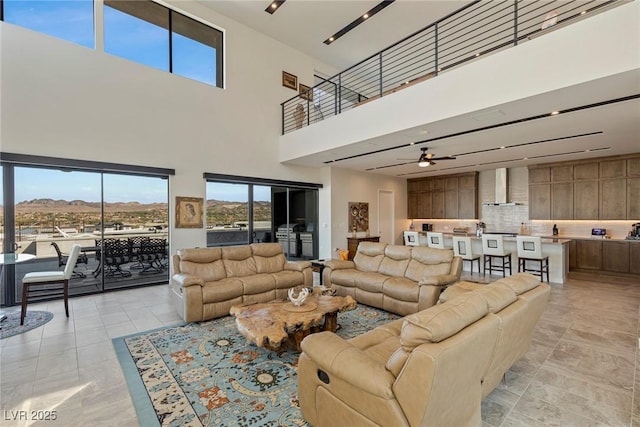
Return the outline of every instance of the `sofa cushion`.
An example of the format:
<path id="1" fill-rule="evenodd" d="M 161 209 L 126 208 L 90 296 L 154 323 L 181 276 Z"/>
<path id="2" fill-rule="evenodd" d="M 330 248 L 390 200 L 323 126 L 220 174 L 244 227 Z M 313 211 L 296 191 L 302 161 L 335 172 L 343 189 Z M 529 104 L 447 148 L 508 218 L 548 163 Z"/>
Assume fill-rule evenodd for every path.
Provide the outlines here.
<path id="1" fill-rule="evenodd" d="M 500 279 L 499 282 L 506 284 L 512 288 L 517 295 L 520 295 L 536 287 L 541 283 L 539 279 L 535 276 L 529 273 L 520 273 L 504 278 Z"/>
<path id="2" fill-rule="evenodd" d="M 496 282 L 495 284 L 485 285 L 476 291 L 486 299 L 490 313 L 497 313 L 517 300 L 517 296 L 511 287 L 506 284 Z"/>
<path id="3" fill-rule="evenodd" d="M 362 273 L 354 269 L 345 269 L 343 270 L 332 270 L 330 278 L 332 284 L 349 287 L 355 287 L 355 278 Z"/>
<path id="4" fill-rule="evenodd" d="M 282 251 L 282 246 L 278 243 L 255 243 L 250 245 L 256 266 L 257 273 L 275 273 L 283 270 L 283 266 L 286 261 L 285 257 Z"/>
<path id="5" fill-rule="evenodd" d="M 212 262 L 218 260 L 222 258 L 222 253 L 221 248 L 217 247 L 210 248 L 197 248 L 181 249 L 177 251 L 181 261 L 189 261 L 199 263 L 203 263 Z"/>
<path id="6" fill-rule="evenodd" d="M 256 265 L 252 255 L 252 251 L 250 246 L 231 246 L 231 247 L 222 247 L 222 256 L 227 277 L 242 277 L 252 275 L 257 273 Z"/>
<path id="7" fill-rule="evenodd" d="M 216 281 L 206 283 L 202 288 L 202 296 L 204 304 L 213 303 L 230 300 L 234 298 L 241 297 L 243 294 L 243 286 L 241 280 L 234 278 L 227 278 Z"/>
<path id="8" fill-rule="evenodd" d="M 388 276 L 375 272 L 359 272 L 355 277 L 355 286 L 360 289 L 365 291 L 377 293 L 382 293 L 383 288 L 383 284 L 388 278 Z"/>
<path id="9" fill-rule="evenodd" d="M 451 264 L 454 256 L 452 250 L 423 247 L 413 247 L 411 254 L 411 259 L 405 273 L 405 277 L 416 282 L 420 281 L 423 277 L 448 274 L 451 269 Z"/>
<path id="10" fill-rule="evenodd" d="M 488 312 L 488 305 L 484 297 L 474 291 L 442 304 L 433 306 L 427 309 L 405 317 L 401 333 L 401 344 L 404 350 L 409 352 L 421 344 L 431 342 L 439 342 L 457 333 L 469 325 L 484 317 Z"/>
<path id="11" fill-rule="evenodd" d="M 361 271 L 368 271 L 377 272 L 381 262 L 384 258 L 384 250 L 387 245 L 383 243 L 369 242 L 361 242 L 358 247 L 354 260 L 357 269 Z"/>
<path id="12" fill-rule="evenodd" d="M 295 286 L 299 286 L 304 284 L 304 276 L 302 272 L 294 271 L 279 271 L 271 274 L 275 281 L 275 289 L 285 289 L 290 288 Z"/>
<path id="13" fill-rule="evenodd" d="M 238 278 L 242 283 L 244 290 L 244 295 L 257 294 L 263 293 L 269 291 L 273 291 L 275 288 L 275 280 L 272 274 L 255 274 L 248 276 L 240 277 Z"/>
<path id="14" fill-rule="evenodd" d="M 417 302 L 419 298 L 419 287 L 417 283 L 405 278 L 388 278 L 383 285 L 383 291 L 385 295 L 401 301 Z"/>
<path id="15" fill-rule="evenodd" d="M 451 286 L 448 286 L 440 295 L 438 300 L 438 304 L 446 302 L 458 296 L 463 295 L 467 293 L 472 291 L 477 290 L 486 285 L 470 282 L 464 281 L 460 281 Z"/>
<path id="16" fill-rule="evenodd" d="M 411 255 L 411 248 L 406 246 L 392 245 L 388 245 L 385 249 L 385 255 L 378 269 L 379 273 L 394 277 L 403 277 L 409 263 Z"/>

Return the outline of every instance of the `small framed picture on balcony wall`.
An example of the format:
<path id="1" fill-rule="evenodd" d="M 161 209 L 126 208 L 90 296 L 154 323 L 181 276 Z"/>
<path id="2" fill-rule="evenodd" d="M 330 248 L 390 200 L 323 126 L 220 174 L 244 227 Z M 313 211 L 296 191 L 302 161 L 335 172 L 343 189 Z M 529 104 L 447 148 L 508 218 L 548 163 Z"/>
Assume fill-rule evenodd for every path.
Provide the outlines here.
<path id="1" fill-rule="evenodd" d="M 178 196 L 176 199 L 176 228 L 203 228 L 203 198 L 183 197 Z"/>
<path id="2" fill-rule="evenodd" d="M 282 84 L 283 86 L 291 89 L 296 90 L 298 89 L 297 78 L 298 77 L 294 75 L 286 72 L 287 71 L 283 71 L 282 74 Z"/>
<path id="3" fill-rule="evenodd" d="M 299 86 L 299 94 L 301 98 L 306 100 L 313 101 L 313 92 L 310 87 L 300 83 Z"/>

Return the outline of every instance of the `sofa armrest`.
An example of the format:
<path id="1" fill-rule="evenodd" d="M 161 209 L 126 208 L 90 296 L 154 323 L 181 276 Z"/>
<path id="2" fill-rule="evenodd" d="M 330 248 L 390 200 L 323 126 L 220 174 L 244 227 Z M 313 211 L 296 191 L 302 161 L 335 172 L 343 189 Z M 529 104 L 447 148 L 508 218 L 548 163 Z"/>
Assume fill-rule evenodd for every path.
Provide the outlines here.
<path id="1" fill-rule="evenodd" d="M 392 389 L 395 378 L 384 366 L 373 359 L 363 351 L 332 332 L 323 332 L 307 336 L 301 343 L 302 350 L 317 366 L 328 374 L 330 380 L 333 375 L 366 392 L 387 399 L 392 399 L 394 395 Z"/>
<path id="2" fill-rule="evenodd" d="M 333 270 L 346 269 L 354 269 L 356 264 L 352 261 L 348 260 L 339 260 L 331 259 L 333 260 L 326 261 L 325 264 L 325 268 L 328 268 Z"/>
<path id="3" fill-rule="evenodd" d="M 458 276 L 451 274 L 444 274 L 446 275 L 441 275 L 425 276 L 419 281 L 419 285 L 426 285 L 443 286 L 455 283 L 458 281 Z"/>
<path id="4" fill-rule="evenodd" d="M 193 275 L 189 274 L 176 274 L 172 276 L 176 284 L 180 285 L 182 287 L 186 287 L 194 285 L 199 285 L 203 287 L 204 283 L 203 279 L 198 276 Z"/>
<path id="5" fill-rule="evenodd" d="M 284 270 L 295 271 L 303 271 L 307 268 L 311 268 L 311 262 L 307 261 L 286 261 L 284 265 Z"/>

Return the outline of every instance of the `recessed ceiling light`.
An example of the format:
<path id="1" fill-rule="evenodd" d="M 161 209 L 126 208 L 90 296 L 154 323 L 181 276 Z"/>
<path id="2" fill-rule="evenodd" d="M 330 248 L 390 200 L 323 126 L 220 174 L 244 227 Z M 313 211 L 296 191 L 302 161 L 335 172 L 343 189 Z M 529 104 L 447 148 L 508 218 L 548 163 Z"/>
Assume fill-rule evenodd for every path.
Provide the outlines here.
<path id="1" fill-rule="evenodd" d="M 265 10 L 266 13 L 272 14 L 279 9 L 286 0 L 273 0 Z"/>
<path id="2" fill-rule="evenodd" d="M 341 29 L 323 42 L 328 45 L 344 35 L 348 32 L 352 30 L 363 22 L 394 2 L 396 0 L 383 0 L 373 8 L 361 15 L 356 19 Z"/>
<path id="3" fill-rule="evenodd" d="M 586 11 L 582 11 L 581 14 L 582 15 L 586 14 L 588 12 Z"/>
<path id="4" fill-rule="evenodd" d="M 553 111 L 549 114 L 552 115 L 558 115 L 559 113 L 559 111 Z"/>
<path id="5" fill-rule="evenodd" d="M 503 149 L 507 148 L 503 145 L 504 146 L 500 146 L 500 149 Z"/>
<path id="6" fill-rule="evenodd" d="M 476 53 L 475 56 L 478 57 L 481 55 L 478 53 Z"/>

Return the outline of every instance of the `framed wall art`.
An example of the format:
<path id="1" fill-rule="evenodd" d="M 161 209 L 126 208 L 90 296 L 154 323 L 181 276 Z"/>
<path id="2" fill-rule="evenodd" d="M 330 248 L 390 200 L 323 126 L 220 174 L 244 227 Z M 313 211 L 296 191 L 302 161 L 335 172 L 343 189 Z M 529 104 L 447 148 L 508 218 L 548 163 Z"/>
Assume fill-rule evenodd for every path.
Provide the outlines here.
<path id="1" fill-rule="evenodd" d="M 313 101 L 313 92 L 310 87 L 301 83 L 299 85 L 299 94 L 301 98 L 306 100 Z"/>
<path id="2" fill-rule="evenodd" d="M 296 76 L 285 71 L 282 71 L 282 84 L 283 86 L 291 89 L 296 90 L 298 89 L 297 76 Z"/>
<path id="3" fill-rule="evenodd" d="M 178 196 L 176 199 L 176 228 L 203 228 L 203 198 L 183 197 Z"/>

